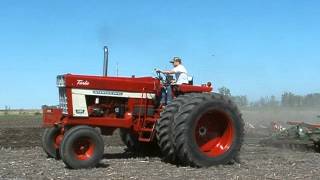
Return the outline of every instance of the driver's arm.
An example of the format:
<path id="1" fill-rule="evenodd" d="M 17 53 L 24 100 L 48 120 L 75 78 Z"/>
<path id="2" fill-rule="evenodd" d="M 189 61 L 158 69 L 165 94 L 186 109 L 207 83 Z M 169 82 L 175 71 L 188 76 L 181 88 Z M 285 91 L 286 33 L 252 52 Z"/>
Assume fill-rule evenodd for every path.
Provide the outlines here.
<path id="1" fill-rule="evenodd" d="M 175 74 L 175 71 L 169 70 L 165 71 L 160 71 L 164 74 Z"/>

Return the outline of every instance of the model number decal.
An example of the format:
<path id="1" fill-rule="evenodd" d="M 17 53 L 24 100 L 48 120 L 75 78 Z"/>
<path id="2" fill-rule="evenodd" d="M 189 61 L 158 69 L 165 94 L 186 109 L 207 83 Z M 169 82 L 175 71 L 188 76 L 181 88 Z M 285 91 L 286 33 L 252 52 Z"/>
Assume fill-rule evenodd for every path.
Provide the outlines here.
<path id="1" fill-rule="evenodd" d="M 76 109 L 76 114 L 84 114 L 85 110 L 81 109 Z"/>
<path id="2" fill-rule="evenodd" d="M 80 85 L 87 86 L 91 83 L 89 81 L 85 80 L 77 80 L 77 85 Z"/>
<path id="3" fill-rule="evenodd" d="M 117 96 L 121 96 L 124 94 L 122 92 L 108 91 L 99 90 L 95 90 L 94 89 L 93 94 L 108 95 Z"/>

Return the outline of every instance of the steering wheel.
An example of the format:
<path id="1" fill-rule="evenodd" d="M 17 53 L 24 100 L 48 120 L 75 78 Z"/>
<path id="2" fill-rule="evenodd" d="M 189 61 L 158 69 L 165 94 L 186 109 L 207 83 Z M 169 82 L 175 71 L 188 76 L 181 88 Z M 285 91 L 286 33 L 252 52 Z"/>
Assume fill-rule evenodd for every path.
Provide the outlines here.
<path id="1" fill-rule="evenodd" d="M 171 76 L 170 75 L 162 73 L 162 72 L 156 69 L 155 70 L 157 75 L 157 79 L 159 79 L 163 85 L 167 85 L 166 86 L 171 84 L 172 83 L 168 80 L 171 78 L 167 78 Z"/>

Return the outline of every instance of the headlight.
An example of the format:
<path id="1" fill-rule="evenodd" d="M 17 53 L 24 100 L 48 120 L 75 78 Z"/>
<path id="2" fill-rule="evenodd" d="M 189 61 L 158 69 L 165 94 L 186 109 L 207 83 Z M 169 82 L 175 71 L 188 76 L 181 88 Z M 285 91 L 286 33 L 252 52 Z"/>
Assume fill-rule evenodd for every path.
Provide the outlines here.
<path id="1" fill-rule="evenodd" d="M 66 83 L 63 75 L 59 75 L 58 77 L 57 75 L 57 81 L 56 84 L 57 82 L 57 87 L 65 87 L 66 85 Z"/>

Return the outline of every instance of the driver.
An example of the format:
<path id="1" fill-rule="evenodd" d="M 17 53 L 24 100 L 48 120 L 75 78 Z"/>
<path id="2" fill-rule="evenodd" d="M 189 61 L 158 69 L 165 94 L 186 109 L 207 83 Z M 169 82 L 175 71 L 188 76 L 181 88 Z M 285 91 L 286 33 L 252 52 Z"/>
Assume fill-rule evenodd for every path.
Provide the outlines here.
<path id="1" fill-rule="evenodd" d="M 164 70 L 166 71 L 158 70 L 158 71 L 164 74 L 171 75 L 169 74 L 174 74 L 175 76 L 175 81 L 173 81 L 172 80 L 171 85 L 175 85 L 188 84 L 188 77 L 186 68 L 182 65 L 182 63 L 181 58 L 177 57 L 175 57 L 169 62 L 173 64 L 174 68 L 171 70 Z M 161 102 L 163 104 L 169 104 L 172 100 L 172 90 L 171 86 L 167 86 L 167 87 L 165 91 L 167 92 L 162 94 L 164 95 L 163 96 Z M 167 102 L 165 103 L 165 98 L 164 94 L 166 94 L 167 100 Z"/>
<path id="2" fill-rule="evenodd" d="M 188 77 L 186 68 L 182 65 L 182 62 L 180 58 L 179 57 L 175 57 L 169 62 L 173 64 L 174 68 L 171 70 L 162 71 L 160 70 L 158 71 L 164 74 L 175 74 L 175 78 L 176 80 L 172 83 L 175 84 L 179 85 L 184 84 L 188 84 Z"/>

